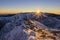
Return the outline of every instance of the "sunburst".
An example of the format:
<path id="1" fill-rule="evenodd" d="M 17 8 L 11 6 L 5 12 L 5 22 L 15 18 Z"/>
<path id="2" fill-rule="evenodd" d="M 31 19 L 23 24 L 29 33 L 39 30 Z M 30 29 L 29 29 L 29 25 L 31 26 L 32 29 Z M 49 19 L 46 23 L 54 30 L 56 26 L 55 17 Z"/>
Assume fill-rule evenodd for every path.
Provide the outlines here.
<path id="1" fill-rule="evenodd" d="M 40 10 L 37 10 L 36 13 L 36 15 L 39 15 L 40 14 Z"/>

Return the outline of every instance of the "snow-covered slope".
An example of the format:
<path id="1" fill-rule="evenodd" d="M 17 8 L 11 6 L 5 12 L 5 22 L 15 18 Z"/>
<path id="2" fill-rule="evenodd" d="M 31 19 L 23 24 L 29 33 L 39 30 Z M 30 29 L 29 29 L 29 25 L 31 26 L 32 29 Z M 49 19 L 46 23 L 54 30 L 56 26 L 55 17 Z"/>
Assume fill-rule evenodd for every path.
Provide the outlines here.
<path id="1" fill-rule="evenodd" d="M 4 25 L 1 29 L 0 32 L 0 40 L 60 40 L 60 31 L 59 28 L 60 30 L 59 26 L 60 27 L 59 23 L 60 25 L 60 20 L 55 17 L 49 17 L 45 14 L 43 13 L 39 15 L 36 15 L 36 14 L 32 12 L 33 13 L 25 13 L 17 14 L 13 16 L 9 17 L 0 17 L 0 21 L 5 24 Z M 58 24 L 57 24 L 57 23 L 58 23 Z"/>

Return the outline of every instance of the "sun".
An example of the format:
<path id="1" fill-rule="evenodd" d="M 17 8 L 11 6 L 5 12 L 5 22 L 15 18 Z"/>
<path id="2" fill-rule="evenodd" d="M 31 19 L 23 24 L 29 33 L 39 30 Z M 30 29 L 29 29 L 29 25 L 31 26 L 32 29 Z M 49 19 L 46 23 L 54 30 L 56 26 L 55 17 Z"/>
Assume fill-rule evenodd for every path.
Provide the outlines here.
<path id="1" fill-rule="evenodd" d="M 40 14 L 40 10 L 37 10 L 36 13 L 36 15 L 39 15 Z"/>
<path id="2" fill-rule="evenodd" d="M 36 13 L 40 13 L 40 10 L 37 10 Z"/>

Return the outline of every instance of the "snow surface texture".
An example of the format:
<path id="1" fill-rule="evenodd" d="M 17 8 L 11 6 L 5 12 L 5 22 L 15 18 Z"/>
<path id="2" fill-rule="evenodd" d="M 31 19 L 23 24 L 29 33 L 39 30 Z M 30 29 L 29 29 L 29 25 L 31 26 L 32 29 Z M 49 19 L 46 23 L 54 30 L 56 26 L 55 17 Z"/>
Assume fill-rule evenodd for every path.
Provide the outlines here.
<path id="1" fill-rule="evenodd" d="M 13 16 L 9 17 L 0 17 L 0 25 L 4 25 L 2 26 L 0 26 L 1 30 L 0 28 L 0 40 L 60 40 L 60 29 L 59 31 L 60 27 L 60 22 L 59 18 L 58 18 L 54 16 L 47 16 L 49 15 L 53 15 L 51 14 L 45 14 L 43 13 L 39 15 L 37 15 L 34 13 L 19 13 L 21 14 L 17 14 Z M 1 27 L 2 27 L 2 28 L 1 29 Z"/>

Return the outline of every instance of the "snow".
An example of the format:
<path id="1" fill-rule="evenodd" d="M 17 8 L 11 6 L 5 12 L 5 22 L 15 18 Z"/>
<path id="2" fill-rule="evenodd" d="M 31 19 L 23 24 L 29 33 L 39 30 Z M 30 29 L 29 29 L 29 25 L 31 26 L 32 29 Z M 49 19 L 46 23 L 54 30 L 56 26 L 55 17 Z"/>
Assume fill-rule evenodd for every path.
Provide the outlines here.
<path id="1" fill-rule="evenodd" d="M 21 14 L 16 14 L 17 15 L 11 16 L 11 17 L 0 17 L 0 21 L 2 21 L 3 22 L 4 21 L 5 22 L 5 25 L 1 28 L 1 30 L 0 30 L 0 40 L 55 40 L 56 39 L 57 40 L 57 37 L 59 39 L 59 36 L 57 34 L 59 34 L 60 35 L 60 30 L 58 28 L 60 26 L 59 24 L 60 24 L 60 20 L 56 18 L 53 18 L 53 17 L 48 17 L 47 15 L 44 14 L 41 14 L 39 16 L 33 13 L 25 13 L 25 14 L 24 13 L 21 13 Z M 49 26 L 50 24 L 54 24 L 56 21 L 58 24 L 57 24 L 55 26 L 54 25 L 53 26 L 51 25 L 51 26 Z M 54 32 L 57 32 L 55 33 L 56 35 L 54 35 Z M 49 25 L 46 24 L 49 24 Z M 42 19 L 41 18 L 42 17 Z M 48 19 L 48 20 L 47 20 Z M 51 28 L 52 27 L 52 28 Z M 54 27 L 54 28 L 53 28 Z M 57 33 L 58 32 L 58 33 Z M 57 35 L 57 36 L 56 35 Z"/>

